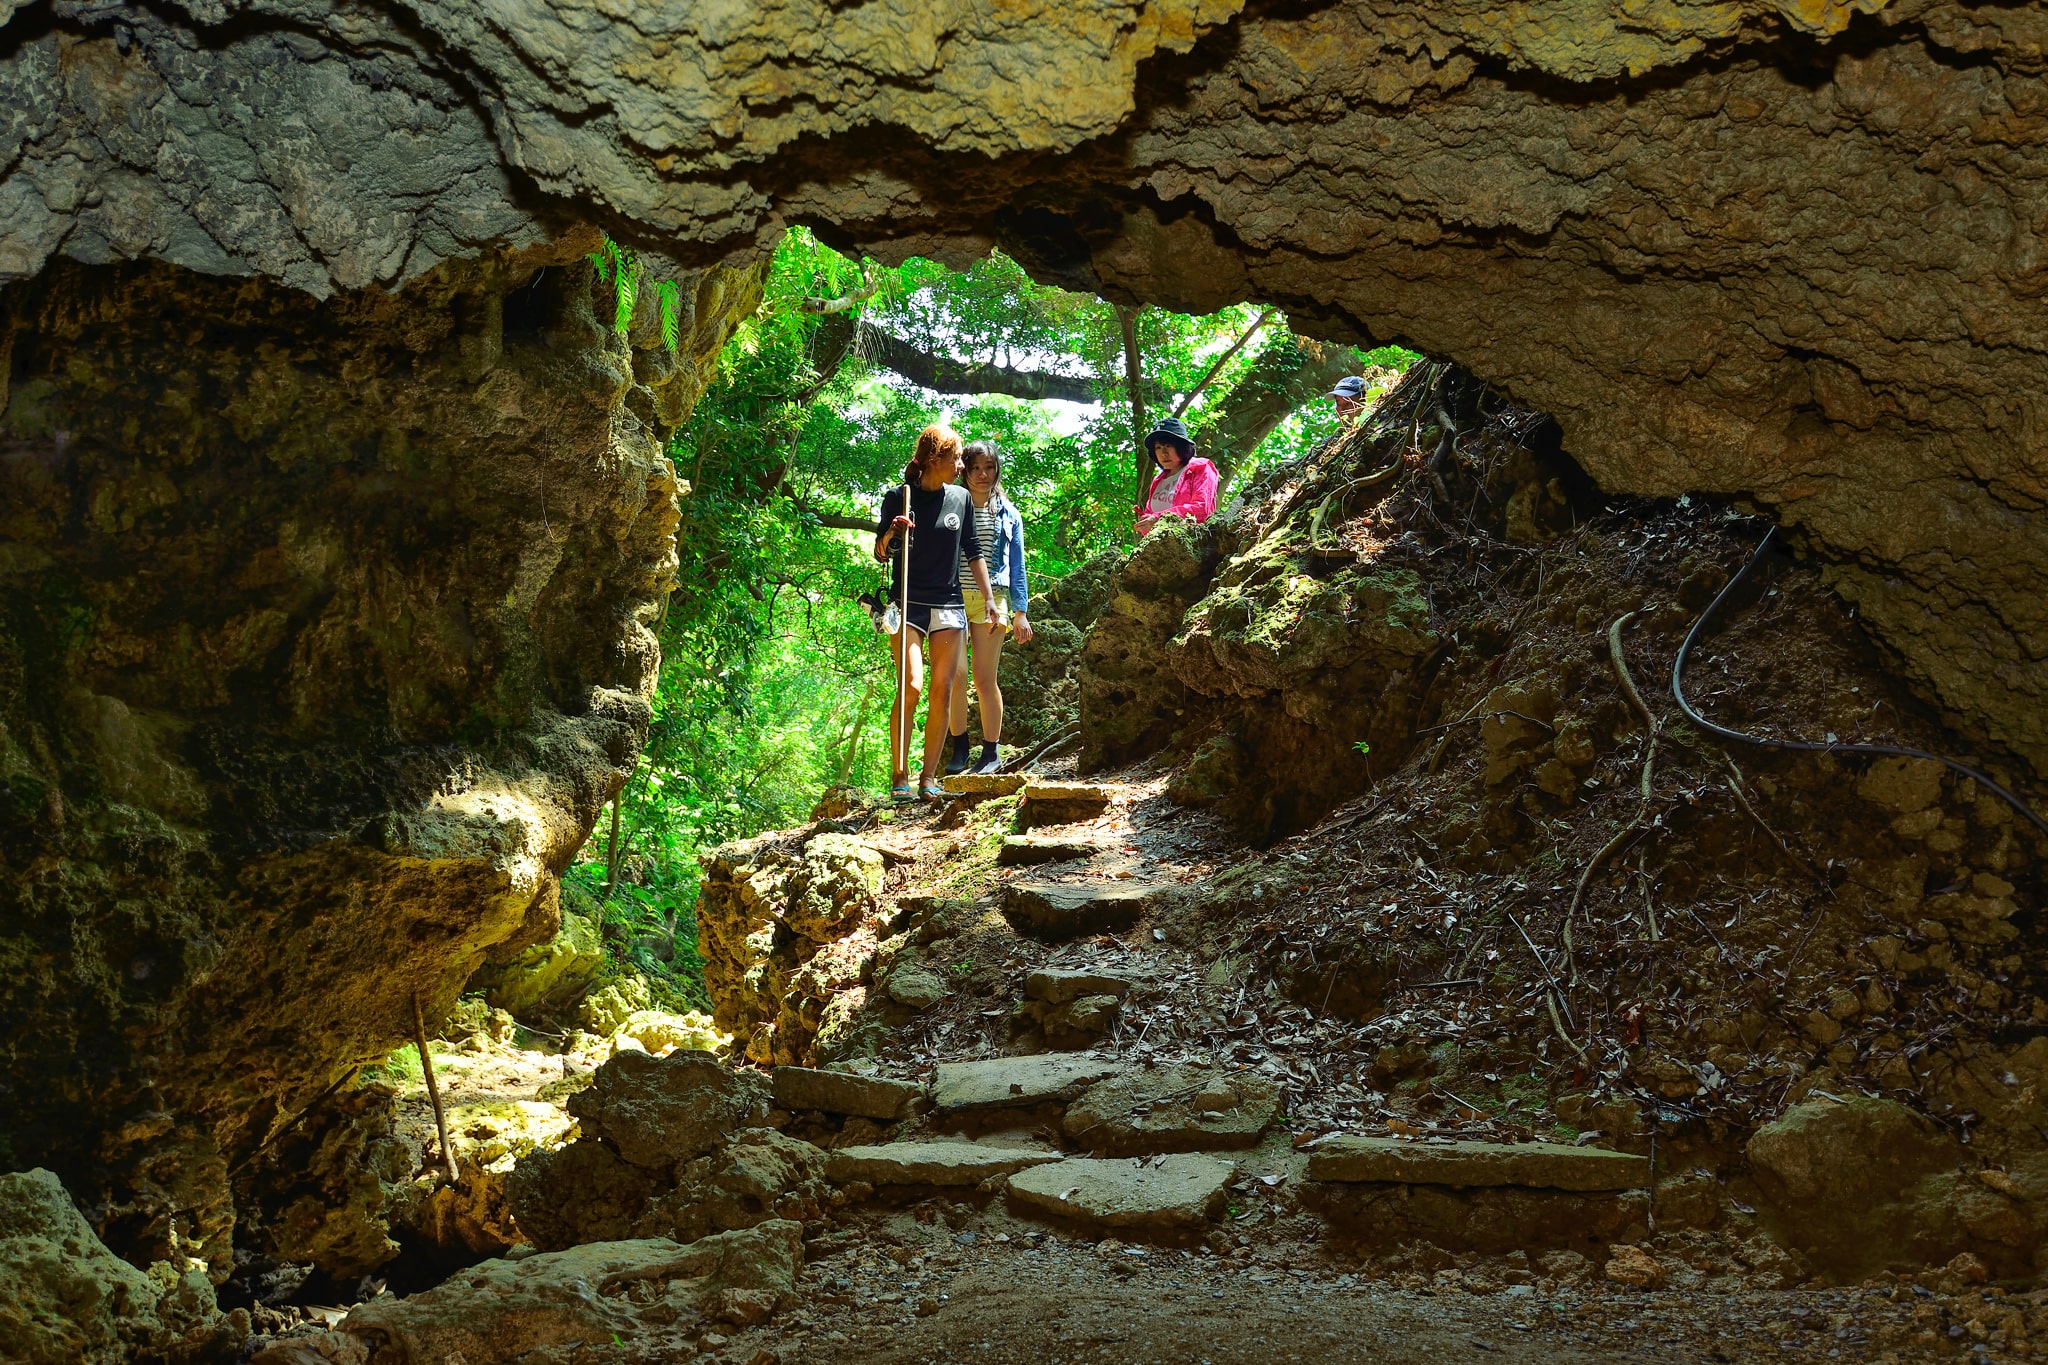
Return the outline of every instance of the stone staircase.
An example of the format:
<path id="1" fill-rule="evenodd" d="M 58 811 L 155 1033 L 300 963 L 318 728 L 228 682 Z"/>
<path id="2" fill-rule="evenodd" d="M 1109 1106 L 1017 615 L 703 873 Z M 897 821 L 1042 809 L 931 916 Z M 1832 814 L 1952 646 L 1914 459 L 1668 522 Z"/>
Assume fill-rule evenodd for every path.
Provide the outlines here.
<path id="1" fill-rule="evenodd" d="M 841 1148 L 829 1157 L 829 1177 L 852 1190 L 950 1190 L 1005 1197 L 1011 1212 L 1110 1235 L 1183 1242 L 1214 1230 L 1240 1179 L 1240 1154 L 1274 1146 L 1311 1194 L 1305 1202 L 1338 1220 L 1423 1188 L 1455 1200 L 1485 1190 L 1517 1200 L 1507 1224 L 1528 1223 L 1527 1208 L 1549 1209 L 1611 1235 L 1645 1216 L 1641 1195 L 1651 1177 L 1648 1159 L 1620 1152 L 1542 1142 L 1512 1144 L 1335 1133 L 1295 1146 L 1280 1141 L 1281 1088 L 1252 1069 L 1213 1064 L 1153 1064 L 1105 1056 L 1097 1049 L 939 1063 L 928 1086 L 900 1079 L 783 1067 L 773 1074 L 777 1106 L 895 1123 L 896 1140 Z M 998 907 L 1016 933 L 1047 944 L 1128 933 L 1178 888 L 1126 868 L 1113 880 L 1012 880 L 1002 886 Z M 1099 817 L 1119 795 L 1111 785 L 1043 782 L 1013 774 L 948 777 L 946 787 L 963 803 L 1022 793 L 1023 823 L 1035 831 L 1007 836 L 998 855 L 1001 866 L 1085 865 L 1116 846 L 1098 834 L 1054 828 Z M 1025 977 L 1017 1017 L 1038 1027 L 1049 1048 L 1097 1045 L 1145 973 L 1076 967 L 1035 969 Z"/>

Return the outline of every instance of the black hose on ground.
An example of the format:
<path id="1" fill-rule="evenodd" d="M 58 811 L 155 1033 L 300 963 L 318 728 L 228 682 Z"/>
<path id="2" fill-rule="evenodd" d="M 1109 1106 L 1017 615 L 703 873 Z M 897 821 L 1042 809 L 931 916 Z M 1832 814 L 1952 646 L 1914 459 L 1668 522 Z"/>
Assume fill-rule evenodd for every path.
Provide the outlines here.
<path id="1" fill-rule="evenodd" d="M 2048 834 L 2048 822 L 2012 792 L 1988 776 L 1952 758 L 1909 747 L 1876 744 L 1789 740 L 1749 734 L 1710 722 L 1688 702 L 1683 689 L 1683 676 L 1690 652 L 1701 632 L 1734 590 L 1752 573 L 1776 538 L 1777 527 L 1770 528 L 1745 566 L 1725 585 L 1692 626 L 1676 654 L 1671 677 L 1671 691 L 1680 709 L 1692 722 L 1718 738 L 1772 750 L 1831 753 L 1851 753 L 1931 759 L 1967 777 L 1999 796 L 2044 834 Z"/>

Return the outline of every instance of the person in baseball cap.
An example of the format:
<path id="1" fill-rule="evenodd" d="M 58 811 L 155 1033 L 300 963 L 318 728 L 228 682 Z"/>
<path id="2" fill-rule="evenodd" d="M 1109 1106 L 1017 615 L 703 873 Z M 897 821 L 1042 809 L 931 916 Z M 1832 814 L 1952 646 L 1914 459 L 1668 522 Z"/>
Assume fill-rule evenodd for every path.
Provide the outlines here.
<path id="1" fill-rule="evenodd" d="M 1341 421 L 1349 421 L 1365 411 L 1365 380 L 1360 376 L 1347 376 L 1340 380 L 1327 396 L 1334 400 L 1337 415 Z"/>

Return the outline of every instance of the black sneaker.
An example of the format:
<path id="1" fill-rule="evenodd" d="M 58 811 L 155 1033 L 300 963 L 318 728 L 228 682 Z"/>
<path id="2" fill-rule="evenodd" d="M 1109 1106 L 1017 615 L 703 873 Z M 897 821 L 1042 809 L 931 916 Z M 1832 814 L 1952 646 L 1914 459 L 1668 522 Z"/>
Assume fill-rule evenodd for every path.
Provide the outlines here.
<path id="1" fill-rule="evenodd" d="M 970 761 L 970 740 L 965 732 L 952 736 L 952 753 L 945 770 L 947 775 L 954 775 L 967 771 Z"/>
<path id="2" fill-rule="evenodd" d="M 976 775 L 992 774 L 998 772 L 1002 766 L 997 743 L 984 741 L 980 758 L 970 771 Z"/>

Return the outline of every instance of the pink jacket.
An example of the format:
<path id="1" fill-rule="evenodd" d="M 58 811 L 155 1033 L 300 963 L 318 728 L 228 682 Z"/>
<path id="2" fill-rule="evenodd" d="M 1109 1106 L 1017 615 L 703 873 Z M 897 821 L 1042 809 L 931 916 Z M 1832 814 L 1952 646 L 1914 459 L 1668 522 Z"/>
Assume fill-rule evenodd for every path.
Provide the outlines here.
<path id="1" fill-rule="evenodd" d="M 1170 513 L 1196 522 L 1205 522 L 1215 512 L 1218 493 L 1219 479 L 1216 467 L 1208 459 L 1197 457 L 1186 464 L 1173 494 Z M 1148 488 L 1146 499 L 1135 508 L 1135 516 L 1143 517 L 1147 512 L 1152 492 L 1166 473 L 1162 470 L 1157 473 Z"/>

